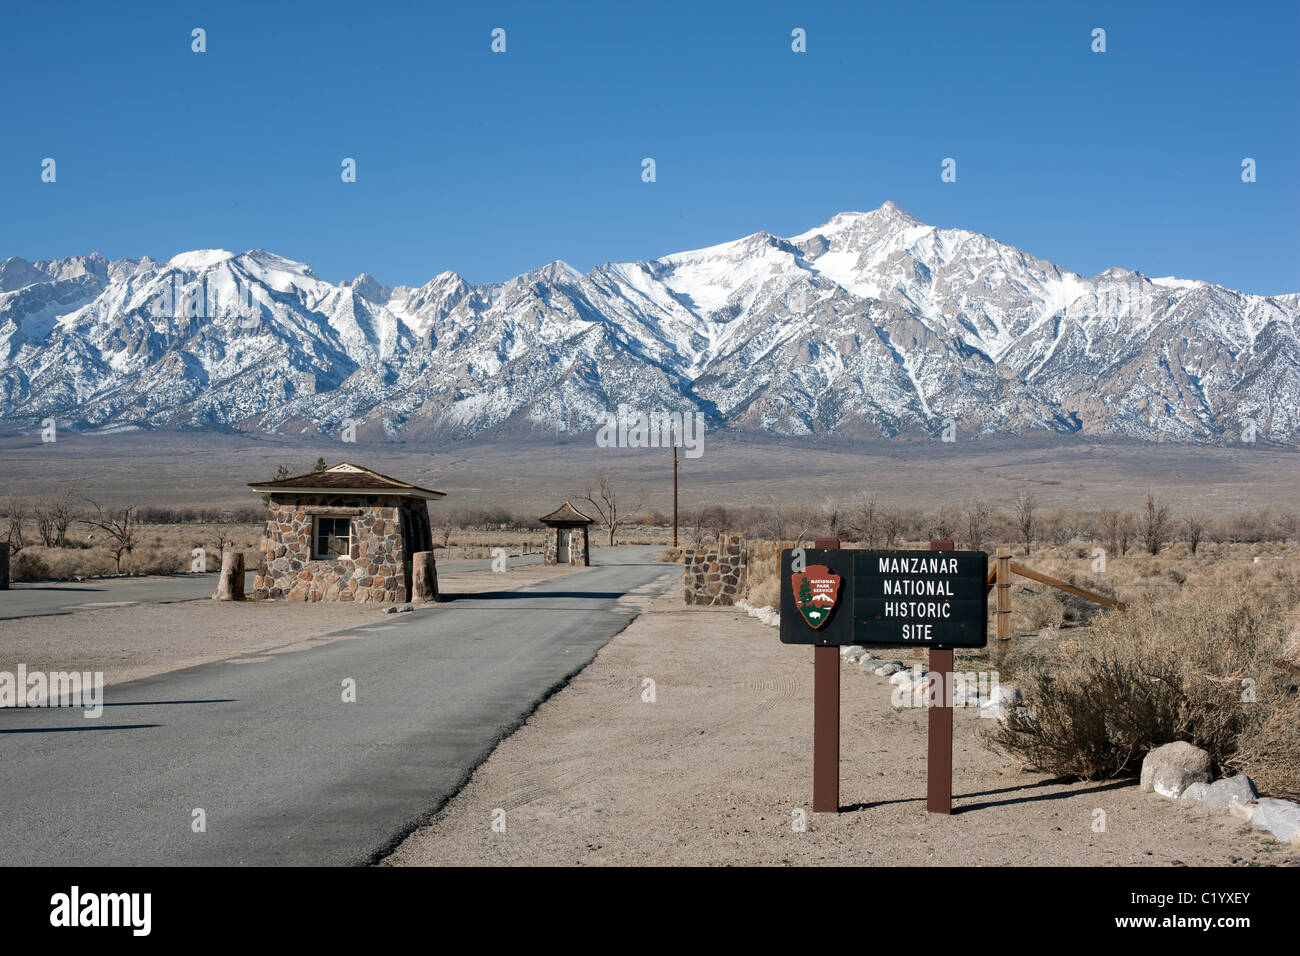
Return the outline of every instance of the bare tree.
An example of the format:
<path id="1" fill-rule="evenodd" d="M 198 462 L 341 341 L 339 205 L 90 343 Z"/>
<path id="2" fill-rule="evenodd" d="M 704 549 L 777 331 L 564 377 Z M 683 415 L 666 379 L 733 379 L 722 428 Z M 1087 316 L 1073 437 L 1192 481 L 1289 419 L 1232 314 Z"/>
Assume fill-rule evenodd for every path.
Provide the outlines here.
<path id="1" fill-rule="evenodd" d="M 1204 517 L 1200 515 L 1194 515 L 1184 518 L 1185 534 L 1186 539 L 1193 557 L 1197 554 L 1199 545 L 1205 533 L 1206 522 Z"/>
<path id="2" fill-rule="evenodd" d="M 7 522 L 6 541 L 9 545 L 11 557 L 17 555 L 25 546 L 23 531 L 23 524 L 28 516 L 28 508 L 24 500 L 15 494 L 9 494 L 5 506 Z"/>
<path id="3" fill-rule="evenodd" d="M 581 499 L 589 504 L 596 512 L 598 523 L 608 532 L 608 543 L 611 547 L 615 544 L 618 528 L 634 523 L 635 512 L 641 508 L 645 500 L 644 493 L 631 508 L 626 508 L 619 502 L 617 490 L 608 471 L 601 470 L 593 482 L 589 482 L 584 489 Z"/>
<path id="4" fill-rule="evenodd" d="M 1097 525 L 1096 529 L 1099 536 L 1112 554 L 1119 553 L 1119 525 L 1120 519 L 1119 512 L 1114 509 L 1101 509 L 1098 514 Z"/>
<path id="5" fill-rule="evenodd" d="M 965 520 L 965 534 L 969 548 L 973 550 L 983 550 L 989 533 L 992 519 L 991 508 L 985 500 L 976 500 L 966 505 L 964 516 Z"/>
<path id="6" fill-rule="evenodd" d="M 1116 531 L 1118 548 L 1121 555 L 1126 555 L 1128 547 L 1133 537 L 1135 526 L 1135 518 L 1131 512 L 1125 511 L 1118 514 Z"/>
<path id="7" fill-rule="evenodd" d="M 431 536 L 435 538 L 440 536 L 442 540 L 441 548 L 448 548 L 450 536 L 456 525 L 454 518 L 446 512 L 440 512 L 431 519 Z"/>
<path id="8" fill-rule="evenodd" d="M 908 523 L 906 514 L 898 509 L 888 508 L 882 510 L 880 514 L 880 524 L 886 547 L 891 548 L 895 547 L 906 529 Z"/>
<path id="9" fill-rule="evenodd" d="M 1169 538 L 1170 522 L 1169 508 L 1160 504 L 1153 494 L 1148 493 L 1140 520 L 1140 535 L 1147 550 L 1152 555 L 1158 555 L 1163 544 Z"/>
<path id="10" fill-rule="evenodd" d="M 846 526 L 858 541 L 864 543 L 870 548 L 876 548 L 880 543 L 882 531 L 882 515 L 876 495 L 863 494 L 850 513 Z"/>
<path id="11" fill-rule="evenodd" d="M 932 529 L 931 537 L 943 540 L 952 540 L 957 536 L 960 520 L 960 512 L 951 506 L 945 505 L 937 509 L 931 520 Z"/>
<path id="12" fill-rule="evenodd" d="M 700 509 L 702 521 L 709 536 L 716 538 L 729 529 L 731 523 L 727 509 L 719 504 Z"/>
<path id="13" fill-rule="evenodd" d="M 1030 490 L 1021 490 L 1017 495 L 1015 502 L 1016 526 L 1026 549 L 1026 555 L 1030 554 L 1036 530 L 1036 498 Z"/>
<path id="14" fill-rule="evenodd" d="M 137 529 L 136 513 L 138 509 L 134 506 L 126 506 L 115 509 L 105 509 L 91 499 L 86 499 L 94 508 L 95 512 L 93 516 L 81 519 L 85 524 L 103 531 L 108 537 L 107 547 L 114 556 L 117 573 L 121 573 L 123 557 L 134 549 Z"/>

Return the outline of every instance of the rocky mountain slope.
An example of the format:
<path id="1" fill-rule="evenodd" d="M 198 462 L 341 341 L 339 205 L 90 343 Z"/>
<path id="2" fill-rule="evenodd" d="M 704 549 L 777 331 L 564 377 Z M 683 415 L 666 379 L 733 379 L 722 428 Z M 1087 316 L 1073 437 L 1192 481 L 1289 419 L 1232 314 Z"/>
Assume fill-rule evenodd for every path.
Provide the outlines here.
<path id="1" fill-rule="evenodd" d="M 145 258 L 110 262 L 97 255 L 33 262 L 12 258 L 0 263 L 0 422 L 27 429 L 50 417 L 71 428 L 167 427 L 339 432 L 351 421 L 360 435 L 466 436 L 515 430 L 588 430 L 621 403 L 640 410 L 703 411 L 711 428 L 864 436 L 1054 430 L 1200 442 L 1235 442 L 1253 426 L 1260 439 L 1292 443 L 1300 439 L 1300 294 L 1264 298 L 1197 281 L 1148 277 L 1116 268 L 1085 278 L 981 234 L 926 226 L 888 202 L 870 213 L 842 213 L 816 229 L 786 239 L 762 232 L 725 244 L 642 262 L 605 264 L 584 275 L 560 261 L 501 283 L 475 286 L 446 271 L 419 288 L 384 286 L 368 274 L 335 286 L 318 278 L 308 266 L 265 252 L 195 251 L 161 262 Z"/>

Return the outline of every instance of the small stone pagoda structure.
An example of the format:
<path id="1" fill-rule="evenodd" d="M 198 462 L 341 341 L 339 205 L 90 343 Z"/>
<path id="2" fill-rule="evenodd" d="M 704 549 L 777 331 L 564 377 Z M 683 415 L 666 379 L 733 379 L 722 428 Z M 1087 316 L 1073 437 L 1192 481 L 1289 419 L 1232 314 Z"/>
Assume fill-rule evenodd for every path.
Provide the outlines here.
<path id="1" fill-rule="evenodd" d="M 421 488 L 344 461 L 322 471 L 261 483 L 250 483 L 250 487 L 266 497 L 269 511 L 253 586 L 253 596 L 258 599 L 279 598 L 310 601 L 403 602 L 411 601 L 414 555 L 433 550 L 427 502 L 445 497 L 442 492 Z M 432 553 L 421 558 L 432 571 Z"/>
<path id="2" fill-rule="evenodd" d="M 590 565 L 589 540 L 589 527 L 595 520 L 579 512 L 566 500 L 560 508 L 538 520 L 552 530 L 547 535 L 543 561 L 548 564 Z"/>

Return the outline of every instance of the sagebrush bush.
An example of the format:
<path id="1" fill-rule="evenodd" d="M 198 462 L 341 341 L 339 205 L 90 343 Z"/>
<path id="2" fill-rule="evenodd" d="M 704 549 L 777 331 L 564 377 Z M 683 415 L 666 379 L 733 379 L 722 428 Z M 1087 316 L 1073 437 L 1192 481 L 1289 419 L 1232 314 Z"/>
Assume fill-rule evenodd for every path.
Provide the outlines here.
<path id="1" fill-rule="evenodd" d="M 1288 766 L 1270 770 L 1263 752 L 1277 747 L 1276 736 L 1286 732 L 1284 716 L 1295 708 L 1294 675 L 1275 665 L 1282 652 L 1284 611 L 1274 594 L 1238 587 L 1213 595 L 1205 593 L 1144 601 L 1125 612 L 1107 612 L 1095 620 L 1090 637 L 1061 647 L 1053 659 L 1028 668 L 1021 678 L 1025 703 L 987 736 L 990 743 L 1035 768 L 1063 776 L 1089 779 L 1135 773 L 1149 749 L 1179 739 L 1204 748 L 1220 770 L 1246 769 L 1263 791 L 1288 792 L 1287 781 L 1300 772 L 1296 723 L 1290 724 L 1291 752 L 1275 758 Z"/>

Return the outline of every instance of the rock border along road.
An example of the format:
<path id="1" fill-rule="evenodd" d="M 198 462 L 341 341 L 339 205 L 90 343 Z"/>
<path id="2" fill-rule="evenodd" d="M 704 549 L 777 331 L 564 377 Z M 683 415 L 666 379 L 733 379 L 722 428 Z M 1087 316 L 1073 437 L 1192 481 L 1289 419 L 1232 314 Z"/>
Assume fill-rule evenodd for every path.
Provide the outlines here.
<path id="1" fill-rule="evenodd" d="M 591 661 L 599 649 L 635 619 L 649 599 L 679 582 L 680 567 L 653 562 L 659 547 L 602 548 L 592 569 L 516 590 L 490 592 L 336 631 L 318 648 L 283 656 L 247 655 L 105 688 L 103 717 L 87 720 L 79 708 L 0 710 L 0 865 L 293 864 L 361 864 L 379 857 L 456 793 L 476 768 L 539 704 Z M 344 680 L 356 681 L 356 702 L 342 702 Z M 192 832 L 195 809 L 203 809 L 207 832 Z"/>

